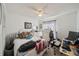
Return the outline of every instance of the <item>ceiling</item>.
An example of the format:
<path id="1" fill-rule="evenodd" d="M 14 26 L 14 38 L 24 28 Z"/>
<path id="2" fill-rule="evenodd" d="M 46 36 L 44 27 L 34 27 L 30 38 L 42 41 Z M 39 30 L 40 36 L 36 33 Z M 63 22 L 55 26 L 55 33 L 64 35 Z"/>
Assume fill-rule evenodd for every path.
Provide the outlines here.
<path id="1" fill-rule="evenodd" d="M 38 3 L 38 4 L 30 4 L 30 3 L 9 3 L 9 4 L 5 4 L 6 5 L 7 11 L 8 13 L 15 13 L 23 16 L 25 16 L 29 18 L 32 18 L 32 19 L 41 19 L 41 18 L 47 18 L 48 17 L 54 16 L 61 13 L 66 12 L 66 11 L 77 10 L 79 8 L 79 4 L 76 3 L 69 3 L 69 4 L 68 3 L 49 3 L 49 4 L 46 4 L 46 3 L 43 4 L 43 3 Z M 33 9 L 31 8 L 32 7 L 37 9 L 45 7 L 45 10 L 44 10 L 46 14 L 43 14 L 43 16 L 41 17 L 38 16 Z M 46 6 L 46 7 L 45 6 Z"/>

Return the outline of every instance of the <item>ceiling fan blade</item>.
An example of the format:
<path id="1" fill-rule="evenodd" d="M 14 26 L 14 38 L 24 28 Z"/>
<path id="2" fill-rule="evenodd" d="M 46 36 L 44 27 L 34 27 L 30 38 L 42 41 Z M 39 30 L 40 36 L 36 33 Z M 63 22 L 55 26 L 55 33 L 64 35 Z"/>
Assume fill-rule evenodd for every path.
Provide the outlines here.
<path id="1" fill-rule="evenodd" d="M 42 9 L 45 11 L 48 6 L 48 5 L 49 4 L 45 5 Z"/>
<path id="2" fill-rule="evenodd" d="M 36 14 L 49 14 L 45 12 L 45 11 L 48 6 L 49 5 L 46 5 L 44 6 L 40 9 L 38 9 L 33 6 L 29 6 L 29 8 L 33 10 Z"/>
<path id="3" fill-rule="evenodd" d="M 29 8 L 35 11 L 38 11 L 38 9 L 34 8 L 31 6 L 29 6 Z"/>

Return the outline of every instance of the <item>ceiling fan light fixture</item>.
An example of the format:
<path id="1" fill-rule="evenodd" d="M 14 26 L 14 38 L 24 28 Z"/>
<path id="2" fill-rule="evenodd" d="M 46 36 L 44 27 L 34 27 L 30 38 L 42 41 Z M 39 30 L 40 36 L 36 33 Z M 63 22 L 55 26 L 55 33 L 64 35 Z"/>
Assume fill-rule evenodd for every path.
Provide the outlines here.
<path id="1" fill-rule="evenodd" d="M 42 15 L 43 14 L 39 14 L 37 15 L 41 17 Z"/>

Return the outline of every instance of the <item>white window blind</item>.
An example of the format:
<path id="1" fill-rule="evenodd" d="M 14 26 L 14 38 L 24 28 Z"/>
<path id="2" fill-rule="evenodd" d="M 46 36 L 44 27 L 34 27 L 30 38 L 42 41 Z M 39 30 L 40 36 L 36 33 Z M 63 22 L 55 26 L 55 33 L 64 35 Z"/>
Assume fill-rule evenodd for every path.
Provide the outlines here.
<path id="1" fill-rule="evenodd" d="M 46 21 L 42 23 L 44 24 L 42 26 L 43 30 L 46 29 L 50 29 L 54 31 L 55 29 L 56 23 L 55 25 L 56 21 Z"/>

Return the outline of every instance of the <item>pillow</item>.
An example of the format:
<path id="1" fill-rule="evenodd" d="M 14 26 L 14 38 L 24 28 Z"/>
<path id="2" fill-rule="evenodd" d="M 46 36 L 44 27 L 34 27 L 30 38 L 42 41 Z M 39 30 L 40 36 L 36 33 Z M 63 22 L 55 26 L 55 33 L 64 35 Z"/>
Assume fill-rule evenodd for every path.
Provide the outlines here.
<path id="1" fill-rule="evenodd" d="M 30 34 L 26 36 L 26 39 L 31 39 L 33 36 Z"/>
<path id="2" fill-rule="evenodd" d="M 18 38 L 22 39 L 25 38 L 27 37 L 25 36 L 27 36 L 31 33 L 29 32 L 23 32 L 19 34 L 18 33 Z"/>

